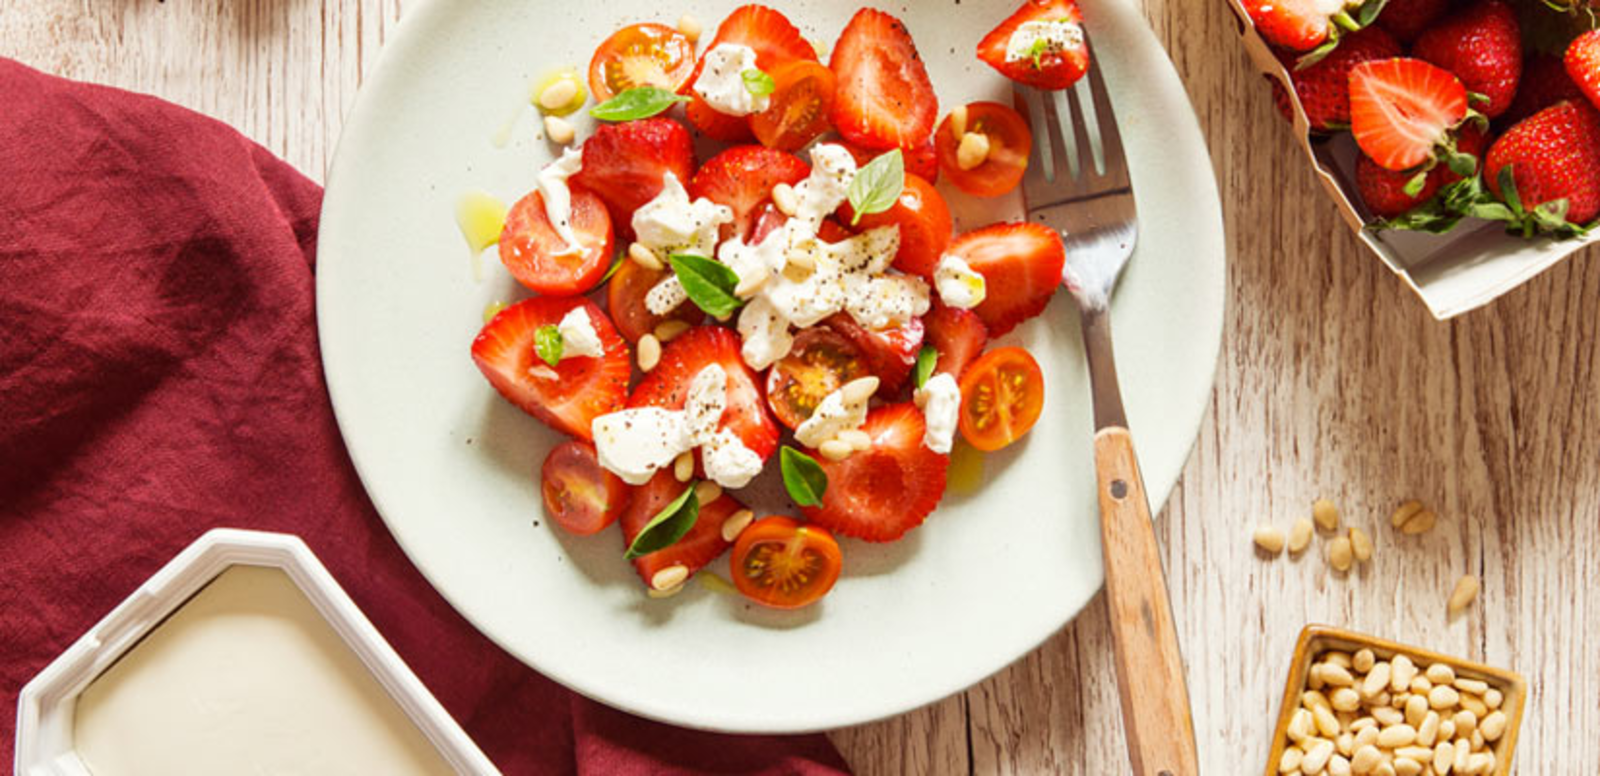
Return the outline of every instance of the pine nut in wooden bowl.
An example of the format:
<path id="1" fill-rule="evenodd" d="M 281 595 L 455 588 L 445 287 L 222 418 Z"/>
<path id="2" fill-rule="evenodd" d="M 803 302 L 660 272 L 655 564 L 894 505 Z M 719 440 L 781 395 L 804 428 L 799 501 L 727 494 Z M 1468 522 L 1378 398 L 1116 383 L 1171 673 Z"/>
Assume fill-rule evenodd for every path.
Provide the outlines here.
<path id="1" fill-rule="evenodd" d="M 1510 773 L 1527 692 L 1526 681 L 1517 673 L 1329 626 L 1308 625 L 1297 642 L 1266 767 L 1265 776 L 1505 776 Z"/>

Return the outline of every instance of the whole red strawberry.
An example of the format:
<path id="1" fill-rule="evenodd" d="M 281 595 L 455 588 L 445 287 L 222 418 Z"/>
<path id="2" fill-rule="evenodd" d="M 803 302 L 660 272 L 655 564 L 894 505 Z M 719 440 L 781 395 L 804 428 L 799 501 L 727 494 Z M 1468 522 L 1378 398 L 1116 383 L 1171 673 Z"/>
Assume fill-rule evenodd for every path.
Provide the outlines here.
<path id="1" fill-rule="evenodd" d="M 1402 48 L 1389 33 L 1377 28 L 1365 28 L 1342 38 L 1338 46 L 1328 56 L 1303 69 L 1296 69 L 1296 55 L 1279 50 L 1276 54 L 1291 74 L 1295 88 L 1312 130 L 1326 132 L 1347 127 L 1350 121 L 1349 70 L 1363 61 L 1399 56 Z M 1288 93 L 1274 80 L 1274 97 L 1280 111 L 1286 118 L 1292 116 Z"/>
<path id="2" fill-rule="evenodd" d="M 1536 53 L 1525 59 L 1517 94 L 1508 110 L 1497 119 L 1501 126 L 1509 127 L 1548 107 L 1564 100 L 1584 100 L 1584 94 L 1568 75 L 1565 64 L 1560 57 L 1542 53 Z"/>
<path id="3" fill-rule="evenodd" d="M 1439 17 L 1449 5 L 1449 0 L 1390 0 L 1383 7 L 1376 21 L 1376 25 L 1392 34 L 1395 38 L 1403 43 L 1409 43 L 1413 41 Z"/>
<path id="4" fill-rule="evenodd" d="M 1439 163 L 1428 172 L 1421 189 L 1414 195 L 1406 193 L 1405 189 L 1416 173 L 1384 169 L 1363 154 L 1358 160 L 1356 175 L 1358 192 L 1370 211 L 1379 218 L 1392 219 L 1402 215 L 1430 199 L 1443 187 L 1462 179 L 1446 163 Z M 1486 133 L 1475 124 L 1469 122 L 1462 127 L 1456 139 L 1455 147 L 1458 152 L 1478 159 L 1481 166 L 1483 152 L 1488 140 Z"/>
<path id="5" fill-rule="evenodd" d="M 1594 107 L 1600 108 L 1600 29 L 1593 29 L 1581 35 L 1572 42 L 1565 53 L 1564 60 L 1566 72 Z"/>
<path id="6" fill-rule="evenodd" d="M 1504 201 L 1509 199 L 1501 184 L 1501 173 L 1509 167 L 1518 202 L 1527 215 L 1523 223 L 1526 231 L 1546 220 L 1534 218 L 1532 211 L 1538 206 L 1566 199 L 1566 221 L 1576 224 L 1585 224 L 1600 214 L 1600 111 L 1583 102 L 1566 101 L 1545 109 L 1511 128 L 1492 145 L 1486 158 L 1484 178 L 1490 190 Z"/>
<path id="7" fill-rule="evenodd" d="M 1522 71 L 1522 47 L 1520 30 L 1514 11 L 1502 0 L 1481 0 L 1424 31 L 1413 46 L 1412 55 L 1451 71 L 1463 82 L 1469 91 L 1486 96 L 1488 103 L 1474 102 L 1473 107 L 1490 118 L 1498 116 L 1509 108 L 1517 90 Z"/>

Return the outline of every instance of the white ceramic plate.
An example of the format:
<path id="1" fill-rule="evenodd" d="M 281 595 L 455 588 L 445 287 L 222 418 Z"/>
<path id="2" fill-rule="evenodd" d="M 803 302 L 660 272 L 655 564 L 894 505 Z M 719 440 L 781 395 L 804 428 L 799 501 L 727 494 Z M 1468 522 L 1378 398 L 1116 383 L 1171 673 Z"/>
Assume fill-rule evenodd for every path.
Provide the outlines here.
<path id="1" fill-rule="evenodd" d="M 467 355 L 487 303 L 522 296 L 491 254 L 476 280 L 452 215 L 459 195 L 479 187 L 510 201 L 528 191 L 551 150 L 533 136 L 536 118 L 524 109 L 505 149 L 490 140 L 525 101 L 530 80 L 558 65 L 585 66 L 595 44 L 621 24 L 644 20 L 672 21 L 687 8 L 637 0 L 584 3 L 435 0 L 409 13 L 356 102 L 331 171 L 323 213 L 317 291 L 323 353 L 332 400 L 356 467 L 381 514 L 413 561 L 470 622 L 532 667 L 586 695 L 639 714 L 688 726 L 731 731 L 800 731 L 848 725 L 912 709 L 973 684 L 1033 649 L 1077 613 L 1103 583 L 1092 473 L 1089 393 L 1072 303 L 1062 292 L 1044 315 L 1005 338 L 1026 344 L 1044 367 L 1048 386 L 1044 416 L 1026 440 L 987 458 L 985 486 L 972 495 L 947 497 L 925 525 L 893 545 L 845 541 L 846 574 L 822 604 L 794 613 L 773 612 L 695 584 L 674 599 L 649 600 L 622 554 L 616 529 L 588 539 L 568 537 L 542 518 L 535 471 L 558 436 L 496 396 Z M 1208 402 L 1223 322 L 1225 248 L 1212 168 L 1185 93 L 1155 37 L 1126 0 L 1085 0 L 1084 15 L 1121 118 L 1145 228 L 1113 306 L 1122 382 L 1154 507 L 1159 508 L 1180 473 Z M 1005 82 L 972 55 L 977 39 L 1014 8 L 1015 0 L 969 0 L 897 7 L 919 44 L 944 107 L 977 99 L 1009 99 Z M 851 0 L 788 0 L 781 7 L 809 36 L 831 43 L 858 5 Z M 957 216 L 969 227 L 1016 213 L 1016 200 L 983 203 L 952 193 Z M 691 8 L 711 29 L 736 3 L 719 0 Z"/>

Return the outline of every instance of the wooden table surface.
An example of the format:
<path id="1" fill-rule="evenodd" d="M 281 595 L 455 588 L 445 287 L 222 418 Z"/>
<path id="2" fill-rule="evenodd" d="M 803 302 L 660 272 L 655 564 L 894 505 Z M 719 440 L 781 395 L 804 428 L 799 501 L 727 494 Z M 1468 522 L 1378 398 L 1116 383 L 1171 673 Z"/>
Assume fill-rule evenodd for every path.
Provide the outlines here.
<path id="1" fill-rule="evenodd" d="M 1600 774 L 1600 595 L 1589 591 L 1600 578 L 1600 256 L 1594 248 L 1571 258 L 1484 310 L 1441 324 L 1349 234 L 1273 111 L 1268 89 L 1234 41 L 1234 23 L 1221 0 L 1144 0 L 1143 11 L 1175 61 L 1207 137 L 1225 209 L 1230 257 L 1228 315 L 1215 392 L 1194 453 L 1158 524 L 1188 674 L 1203 771 L 1217 776 L 1260 773 L 1292 644 L 1306 622 L 1333 623 L 1520 670 L 1533 688 L 1516 763 L 1527 774 Z M 403 11 L 399 0 L 9 0 L 0 4 L 0 53 L 53 73 L 153 93 L 227 121 L 320 180 L 358 86 Z M 1104 605 L 1099 597 L 1080 617 L 1035 652 L 967 692 L 893 719 L 831 733 L 848 759 L 863 774 L 978 772 L 1104 774 L 1127 772 Z M 1316 550 L 1297 560 L 1262 561 L 1248 543 L 1252 526 L 1267 519 L 1285 527 L 1323 495 L 1378 540 L 1373 562 L 1344 578 L 1331 572 Z M 1399 499 L 1419 497 L 1438 510 L 1439 527 L 1421 538 L 1400 538 L 1385 518 Z M 1471 572 L 1483 577 L 1483 596 L 1465 617 L 1447 623 L 1444 602 L 1457 576 Z"/>

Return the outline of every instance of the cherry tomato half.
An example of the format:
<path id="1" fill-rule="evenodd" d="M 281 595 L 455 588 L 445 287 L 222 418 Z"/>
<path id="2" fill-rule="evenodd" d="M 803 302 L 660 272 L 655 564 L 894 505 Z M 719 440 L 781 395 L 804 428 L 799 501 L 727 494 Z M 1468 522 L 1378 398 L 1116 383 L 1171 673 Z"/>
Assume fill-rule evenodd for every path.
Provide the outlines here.
<path id="1" fill-rule="evenodd" d="M 567 244 L 549 221 L 542 193 L 535 191 L 516 202 L 508 213 L 498 247 L 501 261 L 516 279 L 532 291 L 553 296 L 569 296 L 584 293 L 596 285 L 604 274 L 612 255 L 613 237 L 611 220 L 602 200 L 592 192 L 574 185 L 571 189 L 571 225 L 581 251 L 567 252 Z"/>
<path id="2" fill-rule="evenodd" d="M 906 273 L 918 275 L 931 282 L 935 268 L 953 234 L 953 220 L 947 202 L 932 184 L 919 175 L 907 171 L 900 197 L 889 210 L 863 215 L 855 224 L 855 228 L 862 231 L 877 227 L 893 225 L 899 227 L 901 241 L 892 266 Z M 848 202 L 841 206 L 839 216 L 842 222 L 851 224 L 855 213 Z"/>
<path id="3" fill-rule="evenodd" d="M 785 516 L 770 516 L 754 522 L 741 533 L 734 545 L 731 557 L 731 576 L 737 589 L 751 600 L 773 608 L 792 609 L 803 607 L 821 599 L 835 584 L 842 566 L 842 556 L 838 543 L 831 533 L 820 526 L 805 524 Z"/>
<path id="4" fill-rule="evenodd" d="M 1013 108 L 994 102 L 975 102 L 965 106 L 967 117 L 963 135 L 956 134 L 950 115 L 945 117 L 936 130 L 934 136 L 940 170 L 962 191 L 981 197 L 995 197 L 1010 191 L 1020 183 L 1027 166 L 1032 144 L 1032 135 L 1025 119 Z M 958 162 L 958 151 L 964 134 L 979 133 L 987 137 L 989 151 L 983 162 L 970 169 L 962 169 Z"/>
<path id="5" fill-rule="evenodd" d="M 750 117 L 750 126 L 757 139 L 765 146 L 788 151 L 798 150 L 829 129 L 829 112 L 832 106 L 835 83 L 834 75 L 828 67 L 817 62 L 800 60 L 782 64 L 771 73 L 775 86 L 767 109 Z"/>
<path id="6" fill-rule="evenodd" d="M 636 343 L 644 334 L 651 333 L 658 324 L 667 319 L 682 320 L 692 325 L 697 324 L 703 319 L 703 313 L 692 303 L 682 304 L 665 316 L 654 315 L 646 307 L 644 301 L 649 291 L 670 273 L 665 270 L 650 270 L 625 257 L 607 285 L 606 294 L 608 311 L 619 333 L 631 343 Z"/>
<path id="7" fill-rule="evenodd" d="M 629 504 L 629 490 L 622 480 L 599 464 L 595 447 L 587 441 L 570 440 L 555 447 L 547 456 L 541 468 L 541 489 L 546 514 L 572 534 L 589 535 L 599 532 L 616 520 Z"/>
<path id="8" fill-rule="evenodd" d="M 603 102 L 630 88 L 653 86 L 676 92 L 687 82 L 696 65 L 694 47 L 685 36 L 669 26 L 652 23 L 642 23 L 624 27 L 602 42 L 591 59 L 588 74 L 589 87 L 597 102 Z"/>
<path id="9" fill-rule="evenodd" d="M 968 367 L 959 382 L 962 399 L 959 416 L 959 429 L 963 437 L 976 448 L 986 451 L 998 450 L 1012 443 L 1027 433 L 1039 418 L 1043 406 L 1044 383 L 1041 371 L 1035 359 L 1021 347 L 1004 347 L 986 353 Z"/>
<path id="10" fill-rule="evenodd" d="M 766 390 L 767 400 L 778 420 L 789 429 L 797 429 L 814 411 L 823 398 L 846 383 L 868 374 L 868 368 L 862 352 L 850 339 L 831 329 L 816 327 L 803 331 L 797 336 L 789 353 L 774 364 L 768 374 Z"/>

